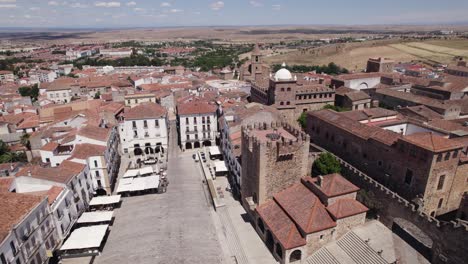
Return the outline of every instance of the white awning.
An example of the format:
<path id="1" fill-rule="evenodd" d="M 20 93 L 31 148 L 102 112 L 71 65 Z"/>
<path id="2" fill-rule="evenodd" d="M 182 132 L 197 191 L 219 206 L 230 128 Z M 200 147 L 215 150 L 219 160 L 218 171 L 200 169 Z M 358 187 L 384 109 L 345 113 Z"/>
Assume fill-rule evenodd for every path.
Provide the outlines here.
<path id="1" fill-rule="evenodd" d="M 149 175 L 154 173 L 153 168 L 149 166 L 150 167 L 145 167 L 140 169 L 139 171 L 140 175 Z"/>
<path id="2" fill-rule="evenodd" d="M 138 176 L 139 170 L 137 169 L 129 169 L 131 170 L 127 170 L 123 176 L 123 178 L 127 178 L 134 177 Z"/>
<path id="3" fill-rule="evenodd" d="M 95 225 L 97 226 L 92 226 L 79 228 L 74 230 L 69 237 L 62 246 L 59 250 L 71 250 L 82 249 L 99 248 L 106 234 L 109 225 Z"/>
<path id="4" fill-rule="evenodd" d="M 221 155 L 221 153 L 218 146 L 213 146 L 209 147 L 209 153 L 211 156 L 220 155 Z"/>
<path id="5" fill-rule="evenodd" d="M 115 195 L 111 196 L 99 196 L 95 197 L 91 200 L 89 204 L 90 206 L 101 205 L 106 205 L 119 203 L 121 199 L 121 196 L 119 195 Z"/>
<path id="6" fill-rule="evenodd" d="M 228 172 L 228 170 L 224 162 L 225 161 L 216 161 L 213 166 L 215 167 L 215 172 Z"/>
<path id="7" fill-rule="evenodd" d="M 87 212 L 83 213 L 79 219 L 77 221 L 78 224 L 90 223 L 109 222 L 111 221 L 113 216 L 113 212 L 111 211 L 98 211 L 94 212 Z"/>
<path id="8" fill-rule="evenodd" d="M 117 189 L 117 193 L 140 191 L 151 189 L 155 189 L 159 187 L 160 178 L 158 175 L 154 175 L 156 176 L 141 177 L 125 179 L 125 181 L 121 180 L 120 179 L 119 185 Z"/>

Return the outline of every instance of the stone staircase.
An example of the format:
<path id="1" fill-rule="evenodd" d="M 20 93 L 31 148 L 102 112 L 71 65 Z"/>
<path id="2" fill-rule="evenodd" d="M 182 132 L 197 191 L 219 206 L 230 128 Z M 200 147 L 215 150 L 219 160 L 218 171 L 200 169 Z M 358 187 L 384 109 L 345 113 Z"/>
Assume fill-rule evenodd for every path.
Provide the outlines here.
<path id="1" fill-rule="evenodd" d="M 225 234 L 228 247 L 232 254 L 235 259 L 234 263 L 241 264 L 248 264 L 249 262 L 243 249 L 238 236 L 235 230 L 231 219 L 228 211 L 226 207 L 221 207 L 217 209 L 217 213 L 219 217 L 224 230 L 224 234 Z"/>
<path id="2" fill-rule="evenodd" d="M 306 264 L 388 264 L 388 262 L 382 257 L 364 241 L 352 231 L 350 231 L 339 240 L 331 243 L 317 251 L 306 260 Z"/>
<path id="3" fill-rule="evenodd" d="M 357 263 L 362 264 L 389 264 L 377 253 L 364 241 L 358 236 L 354 232 L 350 231 L 338 241 L 336 243 L 347 255 Z"/>
<path id="4" fill-rule="evenodd" d="M 307 259 L 306 263 L 309 264 L 340 264 L 340 262 L 336 260 L 334 256 L 330 253 L 326 247 L 323 247 L 313 254 L 311 257 Z"/>

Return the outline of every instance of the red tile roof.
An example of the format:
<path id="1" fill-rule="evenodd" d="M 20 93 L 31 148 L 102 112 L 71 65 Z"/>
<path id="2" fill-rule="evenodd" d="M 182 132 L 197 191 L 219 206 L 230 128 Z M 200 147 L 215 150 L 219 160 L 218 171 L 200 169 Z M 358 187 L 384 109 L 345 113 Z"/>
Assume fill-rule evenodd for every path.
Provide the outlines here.
<path id="1" fill-rule="evenodd" d="M 111 130 L 107 128 L 103 128 L 95 126 L 89 125 L 78 130 L 77 135 L 96 140 L 100 141 L 107 142 L 108 139 L 110 135 Z"/>
<path id="2" fill-rule="evenodd" d="M 216 113 L 217 109 L 217 106 L 209 103 L 205 101 L 199 101 L 195 100 L 188 102 L 179 104 L 178 109 L 178 114 L 181 115 L 203 114 L 209 114 Z"/>
<path id="3" fill-rule="evenodd" d="M 295 224 L 281 208 L 275 201 L 271 200 L 257 207 L 256 210 L 261 218 L 267 226 L 285 250 L 290 249 L 305 245 L 306 241 L 301 235 Z"/>
<path id="4" fill-rule="evenodd" d="M 87 157 L 96 156 L 103 156 L 106 150 L 106 147 L 104 146 L 97 145 L 93 144 L 89 144 L 85 143 L 86 144 L 79 144 L 75 145 L 71 158 L 75 158 L 83 160 L 89 158 Z"/>
<path id="5" fill-rule="evenodd" d="M 57 142 L 52 141 L 48 143 L 41 148 L 41 150 L 46 151 L 47 151 L 51 152 L 55 150 L 59 145 Z"/>
<path id="6" fill-rule="evenodd" d="M 22 194 L 5 192 L 6 193 L 0 193 L 0 207 L 2 211 L 0 215 L 0 241 L 3 241 L 7 236 L 13 227 L 22 221 L 27 214 L 41 203 L 45 198 L 33 195 Z"/>
<path id="7" fill-rule="evenodd" d="M 13 177 L 0 177 L 0 193 L 5 192 L 9 192 L 10 188 L 13 183 L 15 178 Z"/>
<path id="8" fill-rule="evenodd" d="M 315 185 L 323 194 L 329 198 L 356 192 L 360 189 L 359 188 L 344 178 L 344 177 L 337 173 L 325 175 L 322 180 L 320 188 L 317 184 L 319 177 L 315 178 L 309 177 L 303 179 L 306 183 L 308 182 Z"/>
<path id="9" fill-rule="evenodd" d="M 54 182 L 66 184 L 76 175 L 83 171 L 86 165 L 78 163 L 69 161 L 63 161 L 60 166 L 52 168 L 43 168 L 37 165 L 26 166 L 16 173 L 15 177 L 19 177 L 23 176 L 28 177 L 30 172 L 32 178 L 42 179 Z"/>
<path id="10" fill-rule="evenodd" d="M 442 152 L 450 150 L 458 149 L 463 147 L 463 145 L 456 141 L 439 136 L 430 132 L 422 132 L 420 133 L 416 133 L 406 136 L 402 140 L 418 146 L 429 150 L 433 152 Z"/>
<path id="11" fill-rule="evenodd" d="M 304 232 L 308 234 L 331 228 L 336 226 L 336 224 L 330 216 L 317 196 L 312 193 L 308 188 L 301 183 L 297 183 L 284 190 L 274 196 L 275 201 L 282 207 L 293 220 Z"/>
<path id="12" fill-rule="evenodd" d="M 154 119 L 159 118 L 165 116 L 167 112 L 165 108 L 155 103 L 149 102 L 147 103 L 143 103 L 133 108 L 128 109 L 128 111 L 126 110 L 124 115 L 126 120 L 143 119 Z"/>
<path id="13" fill-rule="evenodd" d="M 332 215 L 335 219 L 340 219 L 359 214 L 363 213 L 368 211 L 369 209 L 358 201 L 357 201 L 353 199 L 338 199 L 337 201 L 330 205 L 326 208 Z"/>

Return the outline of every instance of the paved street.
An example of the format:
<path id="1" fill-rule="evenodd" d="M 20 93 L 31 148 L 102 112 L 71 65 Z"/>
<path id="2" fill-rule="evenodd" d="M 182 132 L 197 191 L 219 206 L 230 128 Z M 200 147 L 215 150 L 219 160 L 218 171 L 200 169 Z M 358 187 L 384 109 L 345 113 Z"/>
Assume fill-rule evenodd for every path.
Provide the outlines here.
<path id="1" fill-rule="evenodd" d="M 115 211 L 115 221 L 101 256 L 96 258 L 96 263 L 110 264 L 121 263 L 223 263 L 227 260 L 219 240 L 215 213 L 210 204 L 209 195 L 204 188 L 201 175 L 191 157 L 191 153 L 180 153 L 173 144 L 177 144 L 175 126 L 171 126 L 170 153 L 168 173 L 169 185 L 166 193 L 124 198 L 121 208 Z"/>
<path id="2" fill-rule="evenodd" d="M 97 264 L 132 263 L 225 263 L 229 264 L 234 263 L 244 264 L 251 263 L 277 263 L 249 223 L 244 221 L 242 216 L 245 212 L 241 205 L 227 193 L 227 206 L 214 211 L 209 193 L 202 181 L 203 177 L 198 163 L 193 162 L 192 155 L 196 152 L 181 152 L 177 145 L 177 135 L 175 123 L 171 123 L 170 130 L 168 173 L 169 185 L 166 193 L 123 198 L 122 207 L 115 210 L 115 221 L 103 251 L 96 259 Z M 123 157 L 120 176 L 122 176 L 128 163 L 127 159 Z"/>

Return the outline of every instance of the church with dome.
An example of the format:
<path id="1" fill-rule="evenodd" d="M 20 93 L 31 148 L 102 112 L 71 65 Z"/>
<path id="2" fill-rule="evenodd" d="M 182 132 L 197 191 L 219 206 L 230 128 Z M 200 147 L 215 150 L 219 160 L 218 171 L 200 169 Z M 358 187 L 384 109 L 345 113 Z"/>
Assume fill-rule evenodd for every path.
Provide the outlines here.
<path id="1" fill-rule="evenodd" d="M 329 104 L 334 105 L 335 97 L 335 90 L 327 86 L 323 83 L 309 81 L 292 74 L 286 67 L 284 62 L 282 68 L 273 74 L 271 73 L 262 76 L 258 76 L 255 80 L 251 81 L 251 101 L 275 107 L 281 112 L 284 118 L 290 122 L 296 122 L 299 116 L 304 112 L 322 109 L 325 105 Z"/>

